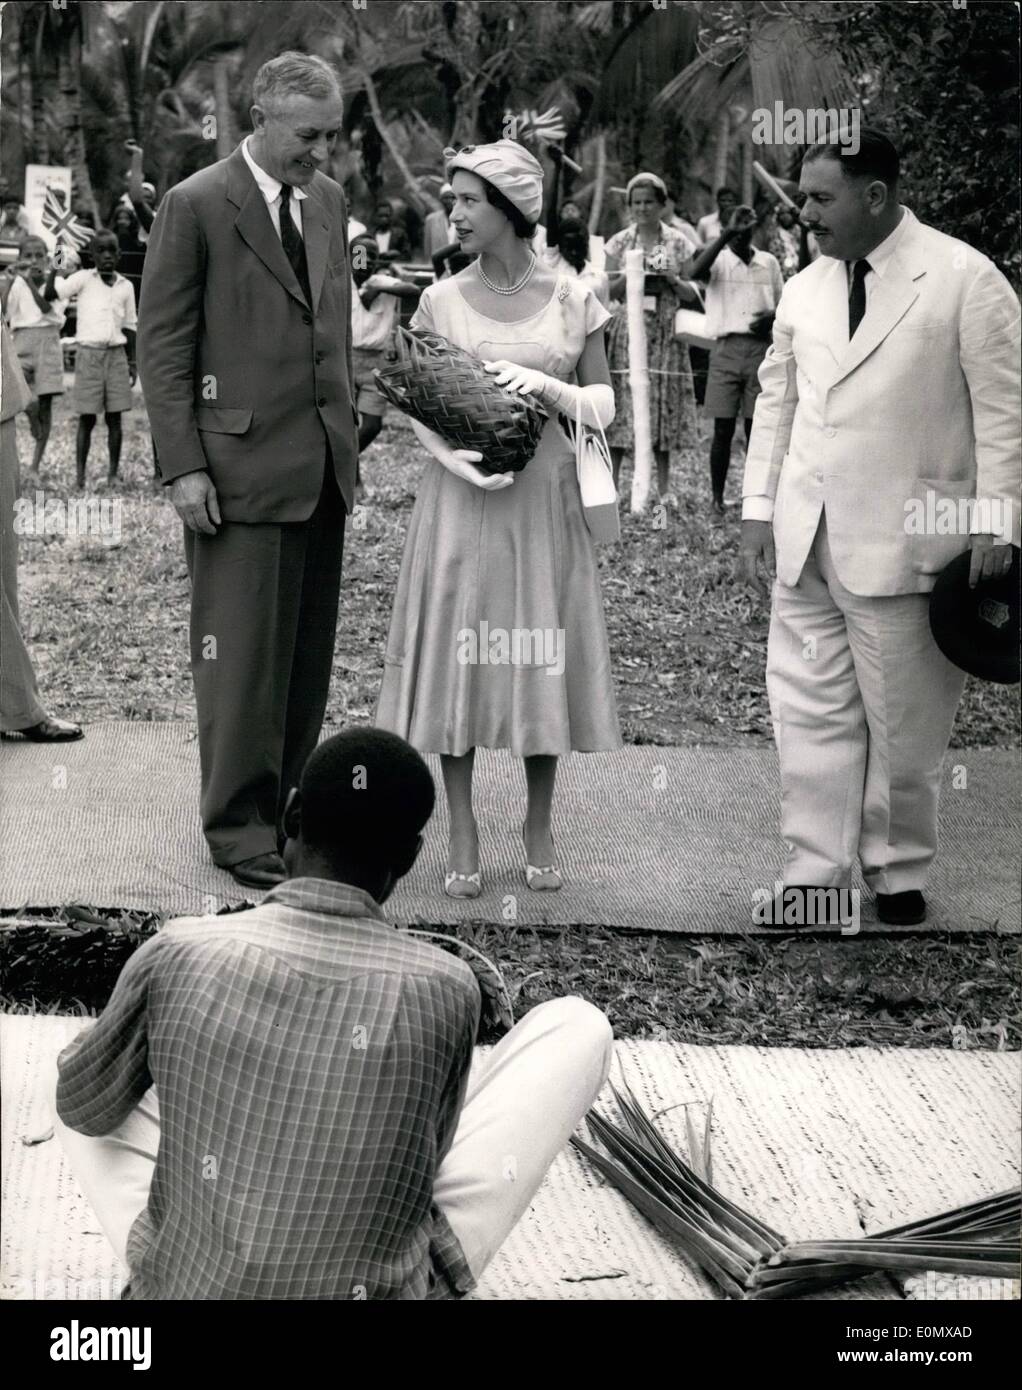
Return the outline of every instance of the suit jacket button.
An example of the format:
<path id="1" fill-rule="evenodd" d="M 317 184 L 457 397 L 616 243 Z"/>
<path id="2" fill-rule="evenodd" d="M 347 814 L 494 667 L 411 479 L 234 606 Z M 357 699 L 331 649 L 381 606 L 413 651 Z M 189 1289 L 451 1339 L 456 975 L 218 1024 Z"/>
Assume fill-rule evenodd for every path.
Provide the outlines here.
<path id="1" fill-rule="evenodd" d="M 327 399 L 324 397 L 319 397 L 317 400 L 317 405 L 320 409 L 327 405 Z"/>
<path id="2" fill-rule="evenodd" d="M 311 325 L 313 321 L 310 315 L 306 314 L 303 314 L 302 319 L 303 324 L 307 325 Z"/>

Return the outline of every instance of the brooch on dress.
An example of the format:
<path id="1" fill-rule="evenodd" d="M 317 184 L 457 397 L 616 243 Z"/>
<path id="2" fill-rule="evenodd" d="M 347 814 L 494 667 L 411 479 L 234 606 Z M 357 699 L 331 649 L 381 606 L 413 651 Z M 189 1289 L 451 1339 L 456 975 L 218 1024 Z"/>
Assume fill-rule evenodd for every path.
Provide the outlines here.
<path id="1" fill-rule="evenodd" d="M 562 303 L 568 296 L 570 292 L 570 284 L 566 279 L 562 279 L 557 292 L 557 296 L 558 302 Z"/>

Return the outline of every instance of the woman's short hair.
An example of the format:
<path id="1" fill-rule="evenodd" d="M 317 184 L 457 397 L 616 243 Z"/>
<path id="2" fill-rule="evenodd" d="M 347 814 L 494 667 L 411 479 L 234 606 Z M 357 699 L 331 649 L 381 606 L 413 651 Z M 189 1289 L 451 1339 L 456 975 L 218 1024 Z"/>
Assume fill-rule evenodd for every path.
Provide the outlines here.
<path id="1" fill-rule="evenodd" d="M 628 193 L 628 199 L 629 205 L 637 191 L 647 191 L 651 193 L 657 203 L 661 206 L 666 206 L 666 196 L 663 190 L 650 179 L 640 179 L 634 182 Z"/>
<path id="2" fill-rule="evenodd" d="M 512 227 L 516 236 L 523 239 L 531 239 L 535 232 L 536 224 L 532 222 L 499 190 L 487 180 L 480 178 L 488 202 L 500 211 L 511 221 Z"/>
<path id="3" fill-rule="evenodd" d="M 319 100 L 342 96 L 343 90 L 337 72 L 326 62 L 317 56 L 293 51 L 287 51 L 264 63 L 257 72 L 253 84 L 253 103 L 264 109 L 271 108 L 290 95 L 298 95 Z"/>

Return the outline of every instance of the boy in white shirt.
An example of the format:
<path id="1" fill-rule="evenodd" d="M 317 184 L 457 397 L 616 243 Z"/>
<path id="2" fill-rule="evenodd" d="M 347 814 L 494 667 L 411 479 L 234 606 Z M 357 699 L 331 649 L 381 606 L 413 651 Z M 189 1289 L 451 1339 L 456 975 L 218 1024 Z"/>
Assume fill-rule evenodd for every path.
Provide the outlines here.
<path id="1" fill-rule="evenodd" d="M 38 475 L 51 431 L 53 397 L 63 393 L 63 356 L 59 332 L 64 320 L 64 311 L 60 306 L 46 301 L 43 295 L 49 260 L 48 248 L 41 238 L 30 234 L 22 243 L 16 277 L 6 293 L 5 312 L 22 370 L 35 398 L 26 411 L 34 441 L 31 476 Z"/>
<path id="2" fill-rule="evenodd" d="M 79 419 L 76 447 L 77 488 L 83 490 L 92 431 L 98 412 L 104 412 L 108 433 L 109 464 L 108 483 L 117 477 L 122 444 L 121 414 L 131 408 L 131 391 L 137 376 L 135 346 L 137 323 L 134 289 L 130 281 L 116 272 L 120 249 L 114 232 L 98 231 L 89 246 L 96 268 L 92 270 L 81 270 L 63 279 L 51 270 L 43 293 L 46 301 L 66 301 L 77 295 L 76 359 L 74 397 Z"/>
<path id="3" fill-rule="evenodd" d="M 414 284 L 378 271 L 379 257 L 377 242 L 373 236 L 366 234 L 356 237 L 350 244 L 353 283 L 352 306 L 352 350 L 356 405 L 359 415 L 359 454 L 379 435 L 387 402 L 378 389 L 372 373 L 385 364 L 387 348 L 399 323 L 399 299 L 418 301 L 421 291 Z"/>
<path id="4" fill-rule="evenodd" d="M 746 441 L 750 435 L 756 399 L 759 391 L 758 369 L 770 346 L 774 316 L 783 288 L 782 271 L 775 256 L 752 246 L 752 236 L 759 224 L 753 209 L 739 205 L 726 229 L 691 261 L 686 269 L 686 278 L 708 280 L 705 296 L 707 334 L 716 340 L 711 353 L 703 407 L 704 414 L 715 421 L 710 453 L 710 466 L 713 512 L 718 518 L 725 513 L 724 493 L 737 417 L 743 416 Z"/>

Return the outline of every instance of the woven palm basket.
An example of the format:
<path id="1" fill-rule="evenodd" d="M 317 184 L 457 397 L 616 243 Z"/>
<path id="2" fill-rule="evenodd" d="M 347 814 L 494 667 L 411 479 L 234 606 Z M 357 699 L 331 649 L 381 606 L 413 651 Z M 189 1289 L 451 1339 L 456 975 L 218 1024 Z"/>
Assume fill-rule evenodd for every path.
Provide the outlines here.
<path id="1" fill-rule="evenodd" d="M 438 434 L 454 447 L 481 452 L 484 458 L 476 465 L 483 473 L 521 472 L 533 455 L 547 417 L 534 403 L 495 384 L 494 378 L 487 374 L 480 359 L 435 333 L 400 328 L 396 338 L 397 360 L 372 373 L 380 391 L 391 404 Z"/>

